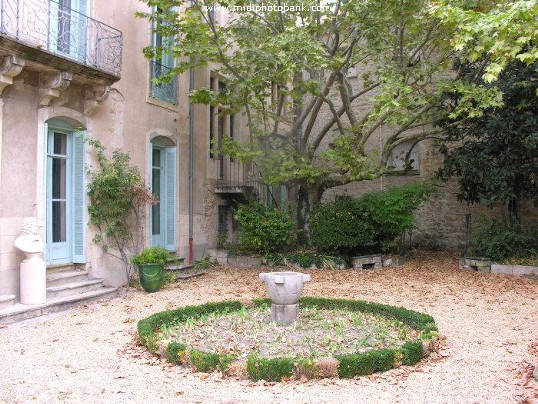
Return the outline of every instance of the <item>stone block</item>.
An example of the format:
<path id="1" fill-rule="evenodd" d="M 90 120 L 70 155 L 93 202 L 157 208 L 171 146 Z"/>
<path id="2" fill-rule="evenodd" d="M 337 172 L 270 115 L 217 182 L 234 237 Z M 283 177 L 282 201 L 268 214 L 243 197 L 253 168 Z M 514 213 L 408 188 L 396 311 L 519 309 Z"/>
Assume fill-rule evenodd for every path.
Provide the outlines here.
<path id="1" fill-rule="evenodd" d="M 491 273 L 502 274 L 508 274 L 512 275 L 513 273 L 513 269 L 511 265 L 506 265 L 493 263 L 491 266 Z"/>
<path id="2" fill-rule="evenodd" d="M 538 267 L 530 266 L 518 265 L 514 265 L 513 268 L 513 274 L 516 275 L 520 276 L 527 275 L 534 275 L 538 274 L 537 269 L 538 271 Z"/>
<path id="3" fill-rule="evenodd" d="M 208 250 L 209 256 L 212 261 L 216 261 L 221 265 L 227 265 L 228 263 L 228 252 L 227 250 L 213 249 Z"/>
<path id="4" fill-rule="evenodd" d="M 489 273 L 491 270 L 491 260 L 486 257 L 464 257 L 459 260 L 459 269 L 468 269 L 477 271 L 485 273 Z"/>
<path id="5" fill-rule="evenodd" d="M 243 267 L 261 267 L 262 263 L 262 261 L 261 257 L 239 256 L 231 256 L 227 258 L 228 264 L 228 265 L 232 266 Z"/>
<path id="6" fill-rule="evenodd" d="M 366 256 L 361 256 L 353 257 L 352 260 L 353 269 L 375 269 L 382 268 L 382 260 L 381 255 L 368 255 Z"/>
<path id="7" fill-rule="evenodd" d="M 402 256 L 397 256 L 393 257 L 386 257 L 388 258 L 383 257 L 383 259 L 382 263 L 383 267 L 396 266 L 402 266 L 407 260 L 407 258 Z"/>
<path id="8" fill-rule="evenodd" d="M 272 304 L 271 309 L 272 319 L 279 325 L 291 325 L 296 319 L 298 315 L 299 309 L 299 304 L 292 304 L 286 305 Z"/>

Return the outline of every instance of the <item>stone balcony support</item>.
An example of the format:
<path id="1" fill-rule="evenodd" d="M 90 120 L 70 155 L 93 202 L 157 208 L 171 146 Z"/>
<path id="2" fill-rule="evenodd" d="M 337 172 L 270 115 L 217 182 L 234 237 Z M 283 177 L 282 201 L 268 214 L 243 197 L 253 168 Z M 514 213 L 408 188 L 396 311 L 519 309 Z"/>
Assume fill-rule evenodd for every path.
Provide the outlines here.
<path id="1" fill-rule="evenodd" d="M 19 74 L 22 70 L 26 62 L 21 58 L 17 56 L 11 55 L 2 57 L 0 64 L 0 96 L 1 96 L 5 88 L 13 83 L 13 78 Z"/>

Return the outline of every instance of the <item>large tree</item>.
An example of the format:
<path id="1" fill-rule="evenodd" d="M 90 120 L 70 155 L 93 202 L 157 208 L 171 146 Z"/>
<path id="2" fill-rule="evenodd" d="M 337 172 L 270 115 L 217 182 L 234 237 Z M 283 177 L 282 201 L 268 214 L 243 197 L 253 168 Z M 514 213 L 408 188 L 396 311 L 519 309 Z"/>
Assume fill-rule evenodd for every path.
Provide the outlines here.
<path id="1" fill-rule="evenodd" d="M 457 10 L 482 12 L 496 9 L 495 1 L 481 1 L 454 9 L 433 7 L 430 0 L 336 1 L 300 0 L 271 3 L 223 0 L 218 3 L 230 11 L 227 19 L 214 19 L 214 0 L 145 0 L 155 11 L 142 15 L 155 21 L 159 34 L 176 38 L 168 49 L 146 48 L 146 55 L 151 58 L 170 51 L 180 61 L 171 74 L 179 74 L 200 66 L 217 66 L 218 74 L 226 78 L 227 93 L 216 94 L 209 89 L 198 89 L 191 94 L 191 102 L 226 106 L 228 112 L 245 111 L 250 142 L 240 145 L 230 141 L 222 143 L 225 151 L 244 161 L 255 160 L 268 184 L 290 184 L 298 189 L 298 225 L 305 228 L 310 211 L 326 189 L 354 181 L 377 178 L 384 173 L 392 149 L 403 142 L 424 139 L 437 133 L 440 129 L 420 130 L 434 120 L 436 108 L 444 93 L 457 90 L 468 95 L 468 102 L 461 102 L 453 113 L 457 115 L 464 111 L 477 114 L 481 108 L 499 105 L 501 98 L 495 90 L 461 81 L 459 76 L 446 74 L 456 55 L 458 43 L 451 42 L 457 30 L 462 30 L 452 19 Z M 368 145 L 381 127 L 384 133 L 381 151 L 375 152 Z M 359 73 L 358 79 L 351 80 L 346 72 L 354 66 Z"/>
<path id="2" fill-rule="evenodd" d="M 497 87 L 503 94 L 503 106 L 485 110 L 482 115 L 458 120 L 455 126 L 454 119 L 446 118 L 440 121 L 440 125 L 446 128 L 446 141 L 440 149 L 445 158 L 443 167 L 438 171 L 438 177 L 445 180 L 457 175 L 460 188 L 457 195 L 459 199 L 471 203 L 484 203 L 489 206 L 505 203 L 515 224 L 520 221 L 519 208 L 522 198 L 530 196 L 536 196 L 538 167 L 538 61 L 528 66 L 517 60 L 512 60 L 495 83 L 485 84 L 480 62 L 458 66 L 467 79 L 478 84 Z M 461 97 L 459 93 L 447 94 L 448 105 L 456 106 Z M 446 110 L 450 116 L 450 107 Z"/>

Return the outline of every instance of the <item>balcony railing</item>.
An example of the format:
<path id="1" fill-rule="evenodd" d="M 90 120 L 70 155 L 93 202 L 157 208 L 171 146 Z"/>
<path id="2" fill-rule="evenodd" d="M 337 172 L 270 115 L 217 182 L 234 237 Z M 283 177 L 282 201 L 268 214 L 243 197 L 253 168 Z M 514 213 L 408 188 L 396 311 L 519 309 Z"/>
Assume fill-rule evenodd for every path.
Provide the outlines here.
<path id="1" fill-rule="evenodd" d="M 67 7 L 63 1 L 59 3 L 51 0 L 0 0 L 0 35 L 10 38 L 29 46 L 48 51 L 54 54 L 109 73 L 119 77 L 122 64 L 122 32 Z"/>
<path id="2" fill-rule="evenodd" d="M 278 202 L 271 188 L 266 185 L 260 172 L 255 163 L 244 164 L 227 156 L 219 155 L 217 158 L 217 179 L 215 185 L 215 193 L 222 195 L 235 196 L 241 195 L 244 196 L 248 195 L 257 199 L 262 203 L 271 205 L 278 206 Z"/>
<path id="3" fill-rule="evenodd" d="M 150 61 L 150 97 L 173 104 L 178 104 L 178 83 L 177 76 L 173 76 L 169 81 L 165 81 L 156 83 L 152 79 L 160 79 L 171 71 L 171 69 L 155 61 Z"/>

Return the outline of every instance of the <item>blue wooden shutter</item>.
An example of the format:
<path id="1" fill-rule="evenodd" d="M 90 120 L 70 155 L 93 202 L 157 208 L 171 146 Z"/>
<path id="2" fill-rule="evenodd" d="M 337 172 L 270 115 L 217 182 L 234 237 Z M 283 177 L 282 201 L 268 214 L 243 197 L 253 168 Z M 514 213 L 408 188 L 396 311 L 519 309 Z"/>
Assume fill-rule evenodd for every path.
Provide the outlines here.
<path id="1" fill-rule="evenodd" d="M 165 231 L 165 245 L 167 250 L 174 251 L 176 250 L 176 147 L 170 147 L 165 149 L 165 165 L 166 163 L 165 172 L 165 216 L 166 220 Z"/>
<path id="2" fill-rule="evenodd" d="M 86 131 L 81 131 L 73 133 L 73 209 L 73 237 L 72 241 L 73 249 L 73 263 L 86 263 L 85 253 L 86 247 L 86 193 L 87 195 L 85 176 L 85 141 Z"/>
<path id="3" fill-rule="evenodd" d="M 44 155 L 43 184 L 44 196 L 45 200 L 44 207 L 45 228 L 44 230 L 43 237 L 45 244 L 44 255 L 44 259 L 48 265 L 51 254 L 49 250 L 50 246 L 49 239 L 50 241 L 49 233 L 51 228 L 49 206 L 50 192 L 49 194 L 48 178 L 47 178 L 49 171 L 48 162 L 48 158 L 49 126 L 47 122 L 44 122 L 44 148 Z"/>

